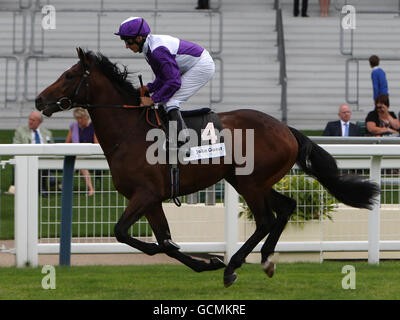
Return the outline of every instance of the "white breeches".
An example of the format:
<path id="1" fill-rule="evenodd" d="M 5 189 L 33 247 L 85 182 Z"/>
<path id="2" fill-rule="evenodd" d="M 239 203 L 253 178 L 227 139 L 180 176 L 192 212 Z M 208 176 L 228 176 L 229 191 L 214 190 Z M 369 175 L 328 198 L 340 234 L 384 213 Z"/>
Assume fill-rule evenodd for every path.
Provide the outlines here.
<path id="1" fill-rule="evenodd" d="M 175 92 L 175 93 L 166 104 L 166 108 L 167 112 L 172 109 L 179 108 L 181 103 L 186 101 L 198 91 L 211 79 L 214 74 L 215 70 L 215 65 L 213 60 L 208 51 L 204 49 L 203 53 L 202 53 L 198 62 L 191 68 L 181 76 L 181 86 L 179 90 Z"/>

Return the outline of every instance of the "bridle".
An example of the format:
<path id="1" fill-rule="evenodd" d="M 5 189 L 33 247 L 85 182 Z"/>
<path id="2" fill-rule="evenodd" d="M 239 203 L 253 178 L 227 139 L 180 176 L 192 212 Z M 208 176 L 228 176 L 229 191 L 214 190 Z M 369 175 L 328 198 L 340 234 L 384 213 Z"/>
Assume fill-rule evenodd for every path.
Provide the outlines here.
<path id="1" fill-rule="evenodd" d="M 86 109 L 91 106 L 87 102 L 89 98 L 89 85 L 88 78 L 90 75 L 94 64 L 93 61 L 88 69 L 85 68 L 84 63 L 80 61 L 81 64 L 84 70 L 82 77 L 79 82 L 75 89 L 73 94 L 72 97 L 65 97 L 65 96 L 58 99 L 55 103 L 58 107 L 60 111 L 66 111 L 71 109 L 71 108 L 80 106 L 85 108 Z M 80 91 L 81 87 L 85 84 L 86 89 L 85 98 L 85 103 L 83 104 L 74 102 L 74 100 L 78 95 Z"/>
<path id="2" fill-rule="evenodd" d="M 79 62 L 84 70 L 84 72 L 78 84 L 75 88 L 72 96 L 70 97 L 65 96 L 60 98 L 56 101 L 47 103 L 47 105 L 56 105 L 60 111 L 66 111 L 71 109 L 75 107 L 81 107 L 85 109 L 98 108 L 121 108 L 125 109 L 140 108 L 146 109 L 152 106 L 129 105 L 123 104 L 92 104 L 88 103 L 89 99 L 89 83 L 88 79 L 91 74 L 94 65 L 93 61 L 89 67 L 90 68 L 85 68 L 85 64 L 81 61 Z M 85 93 L 85 103 L 80 103 L 73 101 L 78 95 L 83 85 L 86 88 Z"/>
<path id="3" fill-rule="evenodd" d="M 143 110 L 140 115 L 136 122 L 133 126 L 134 129 L 137 125 L 144 117 L 146 114 L 146 121 L 152 126 L 159 128 L 163 126 L 157 112 L 154 108 L 154 106 L 149 106 L 117 104 L 89 104 L 89 83 L 88 79 L 92 71 L 94 65 L 93 61 L 89 67 L 90 68 L 85 68 L 85 64 L 81 61 L 80 62 L 84 71 L 84 72 L 78 84 L 75 88 L 72 97 L 66 97 L 66 96 L 59 98 L 56 102 L 48 103 L 46 104 L 51 105 L 57 105 L 60 111 L 66 111 L 71 109 L 75 107 L 81 107 L 85 109 L 100 108 L 121 108 L 125 109 L 142 108 Z M 123 136 L 121 140 L 113 146 L 113 148 L 108 152 L 104 154 L 107 156 L 111 156 L 127 138 L 130 135 L 128 134 Z M 78 95 L 83 85 L 85 88 L 85 103 L 79 103 L 73 101 Z M 151 123 L 148 118 L 148 113 L 151 107 L 155 112 L 156 117 L 157 125 Z M 142 86 L 142 81 L 141 76 L 139 78 Z"/>

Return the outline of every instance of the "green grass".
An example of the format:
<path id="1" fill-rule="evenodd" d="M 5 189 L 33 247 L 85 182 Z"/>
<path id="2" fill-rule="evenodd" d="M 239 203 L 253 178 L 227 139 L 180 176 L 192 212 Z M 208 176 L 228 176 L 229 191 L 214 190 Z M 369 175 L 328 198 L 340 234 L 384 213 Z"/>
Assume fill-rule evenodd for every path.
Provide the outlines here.
<path id="1" fill-rule="evenodd" d="M 300 130 L 300 132 L 307 136 L 322 136 L 323 130 Z"/>
<path id="2" fill-rule="evenodd" d="M 398 278 L 400 262 L 382 261 L 379 266 L 369 265 L 365 262 L 345 261 L 347 262 L 325 262 L 321 264 L 307 264 L 303 263 L 289 264 L 278 264 L 276 272 L 272 279 L 266 277 L 259 265 L 246 264 L 237 270 L 238 281 L 228 288 L 224 288 L 222 281 L 223 270 L 208 272 L 196 273 L 184 266 L 175 265 L 97 266 L 73 267 L 56 267 L 56 290 L 44 290 L 41 286 L 42 279 L 45 275 L 41 273 L 41 268 L 0 268 L 0 299 L 112 299 L 155 300 L 159 299 L 198 300 L 240 299 L 249 300 L 300 299 L 304 300 L 363 299 L 400 299 L 400 282 Z M 356 289 L 342 289 L 342 280 L 345 275 L 341 272 L 344 265 L 353 265 L 356 273 Z"/>
<path id="3" fill-rule="evenodd" d="M 14 134 L 14 130 L 0 130 L 0 144 L 7 144 L 12 143 L 13 138 Z M 62 140 L 62 138 L 66 138 L 68 131 L 69 130 L 51 130 L 53 134 L 53 138 Z"/>

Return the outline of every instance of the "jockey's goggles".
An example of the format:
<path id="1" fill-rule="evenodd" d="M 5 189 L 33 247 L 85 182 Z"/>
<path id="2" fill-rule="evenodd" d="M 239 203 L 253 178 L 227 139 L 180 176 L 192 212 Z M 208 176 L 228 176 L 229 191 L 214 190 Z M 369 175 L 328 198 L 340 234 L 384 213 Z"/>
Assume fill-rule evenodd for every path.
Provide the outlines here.
<path id="1" fill-rule="evenodd" d="M 120 36 L 120 39 L 124 41 L 125 41 L 126 44 L 131 45 L 135 43 L 136 43 L 134 38 L 125 36 Z"/>

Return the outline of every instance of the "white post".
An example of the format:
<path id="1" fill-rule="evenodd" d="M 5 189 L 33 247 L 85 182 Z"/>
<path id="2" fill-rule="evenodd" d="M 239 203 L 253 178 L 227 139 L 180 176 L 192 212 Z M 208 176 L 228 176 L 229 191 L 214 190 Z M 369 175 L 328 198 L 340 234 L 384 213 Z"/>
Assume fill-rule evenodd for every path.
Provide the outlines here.
<path id="1" fill-rule="evenodd" d="M 225 181 L 225 193 L 224 197 L 225 209 L 225 263 L 227 264 L 231 258 L 237 250 L 238 236 L 238 216 L 239 212 L 238 207 L 239 202 L 238 195 L 236 191 L 229 183 Z"/>
<path id="2" fill-rule="evenodd" d="M 380 194 L 375 198 L 375 203 L 372 209 L 369 213 L 368 230 L 368 264 L 379 264 L 379 260 L 380 248 L 379 244 L 380 240 Z M 373 156 L 371 160 L 370 179 L 376 183 L 380 186 L 381 182 L 381 156 Z"/>
<path id="3" fill-rule="evenodd" d="M 38 168 L 38 156 L 29 156 L 28 159 L 28 171 L 27 184 L 28 206 L 27 210 L 28 214 L 27 237 L 27 243 L 28 253 L 27 255 L 28 261 L 31 267 L 37 267 L 38 263 L 38 200 L 39 192 L 38 188 L 39 182 L 38 177 L 39 173 Z"/>
<path id="4" fill-rule="evenodd" d="M 24 267 L 28 262 L 32 267 L 36 267 L 38 262 L 37 252 L 38 234 L 38 157 L 16 156 L 15 161 L 15 237 L 16 259 L 17 267 Z"/>
<path id="5" fill-rule="evenodd" d="M 27 235 L 28 223 L 28 212 L 27 208 L 29 204 L 28 199 L 27 187 L 28 185 L 26 178 L 28 175 L 28 157 L 24 156 L 15 156 L 15 199 L 14 197 L 15 204 L 15 239 L 16 257 L 16 261 L 17 267 L 24 267 L 28 261 L 28 250 L 27 246 L 28 240 L 27 241 L 28 233 Z"/>

